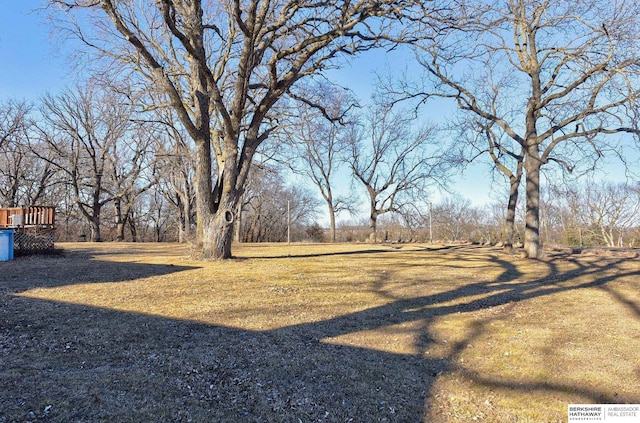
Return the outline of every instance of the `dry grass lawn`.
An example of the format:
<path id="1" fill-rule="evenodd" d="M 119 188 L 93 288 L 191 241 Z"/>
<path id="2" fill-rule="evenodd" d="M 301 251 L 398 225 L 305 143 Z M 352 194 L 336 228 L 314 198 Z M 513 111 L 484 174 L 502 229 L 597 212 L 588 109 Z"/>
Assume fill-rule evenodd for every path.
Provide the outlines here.
<path id="1" fill-rule="evenodd" d="M 497 249 L 473 246 L 291 245 L 235 245 L 236 260 L 221 262 L 191 261 L 187 247 L 174 244 L 61 244 L 66 253 L 58 257 L 26 257 L 0 264 L 0 421 L 97 422 L 188 421 L 201 422 L 565 422 L 569 403 L 640 403 L 640 260 L 618 256 L 558 255 L 535 262 L 506 255 Z"/>

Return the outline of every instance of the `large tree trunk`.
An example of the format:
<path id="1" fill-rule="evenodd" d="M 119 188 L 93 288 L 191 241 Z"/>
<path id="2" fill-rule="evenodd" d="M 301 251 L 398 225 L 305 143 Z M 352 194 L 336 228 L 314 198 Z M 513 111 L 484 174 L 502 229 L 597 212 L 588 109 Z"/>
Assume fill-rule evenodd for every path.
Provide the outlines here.
<path id="1" fill-rule="evenodd" d="M 94 204 L 94 208 L 90 209 L 85 208 L 82 202 L 76 199 L 76 204 L 77 204 L 82 214 L 88 222 L 90 226 L 91 233 L 90 240 L 94 242 L 102 242 L 100 227 L 101 204 L 95 200 Z"/>
<path id="2" fill-rule="evenodd" d="M 218 211 L 214 214 L 209 222 L 203 247 L 203 254 L 205 258 L 222 259 L 228 259 L 232 258 L 232 244 L 234 236 L 234 230 L 235 212 L 237 209 L 238 197 L 236 192 L 232 192 L 221 195 Z"/>
<path id="3" fill-rule="evenodd" d="M 191 205 L 189 195 L 183 195 L 182 193 L 176 192 L 176 201 L 178 206 L 177 209 L 179 215 L 178 236 L 178 243 L 186 243 L 190 238 L 189 233 L 191 225 L 191 214 L 192 216 Z"/>
<path id="4" fill-rule="evenodd" d="M 367 186 L 367 190 L 369 194 L 370 200 L 370 216 L 369 220 L 370 228 L 370 232 L 369 241 L 375 243 L 377 242 L 377 217 L 379 216 L 378 209 L 376 204 L 376 200 L 377 194 L 372 186 Z"/>
<path id="5" fill-rule="evenodd" d="M 195 190 L 196 198 L 196 244 L 198 248 L 203 247 L 206 242 L 208 227 L 213 218 L 212 174 L 211 146 L 210 140 L 206 135 L 196 142 Z M 203 251 L 205 257 L 210 258 L 204 250 Z"/>
<path id="6" fill-rule="evenodd" d="M 517 187 L 514 193 L 512 184 L 510 191 L 508 203 L 507 208 L 506 220 L 505 225 L 506 225 L 505 230 L 504 251 L 509 252 L 513 251 L 513 242 L 515 230 L 515 219 L 518 194 Z"/>
<path id="7" fill-rule="evenodd" d="M 540 160 L 528 154 L 525 160 L 526 182 L 526 205 L 524 250 L 529 258 L 539 258 L 541 252 L 541 248 L 539 235 L 540 215 L 540 172 L 541 164 Z"/>
<path id="8" fill-rule="evenodd" d="M 519 168 L 515 175 L 510 175 L 510 186 L 509 197 L 507 206 L 505 235 L 504 244 L 504 251 L 509 252 L 513 251 L 513 242 L 515 231 L 515 223 L 516 211 L 519 194 L 519 189 L 522 171 L 521 165 L 519 164 Z"/>
<path id="9" fill-rule="evenodd" d="M 336 224 L 335 211 L 332 204 L 329 204 L 329 208 L 330 228 L 330 238 L 332 243 L 336 243 Z"/>
<path id="10" fill-rule="evenodd" d="M 133 242 L 137 242 L 138 240 L 137 227 L 135 220 L 132 216 L 127 219 L 127 223 L 129 224 L 129 228 L 131 236 L 131 241 Z"/>
<path id="11" fill-rule="evenodd" d="M 330 224 L 330 242 L 335 243 L 336 241 L 336 223 L 335 221 L 336 215 L 331 187 L 327 184 L 326 194 L 324 191 L 323 196 L 327 204 L 329 214 Z"/>
<path id="12" fill-rule="evenodd" d="M 91 240 L 94 242 L 100 242 L 102 241 L 100 228 L 100 220 L 99 215 L 95 215 L 90 219 L 91 231 Z"/>
<path id="13" fill-rule="evenodd" d="M 243 156 L 242 164 L 246 166 L 241 169 L 237 161 L 236 139 L 225 139 L 224 156 L 222 163 L 218 161 L 219 170 L 216 188 L 210 197 L 212 208 L 215 208 L 215 212 L 207 223 L 206 236 L 203 247 L 203 254 L 205 258 L 220 259 L 232 259 L 232 253 L 231 249 L 234 236 L 234 221 L 242 193 L 237 187 L 239 180 L 246 176 L 251 162 L 251 156 Z"/>
<path id="14" fill-rule="evenodd" d="M 183 206 L 183 211 L 184 215 L 182 219 L 183 225 L 182 231 L 180 235 L 180 242 L 185 243 L 190 238 L 191 230 L 191 219 L 192 213 L 190 200 L 187 196 Z"/>
<path id="15" fill-rule="evenodd" d="M 182 207 L 178 207 L 179 214 L 178 229 L 178 241 L 179 243 L 183 243 L 187 242 L 186 228 L 188 227 L 187 224 L 187 219 L 185 215 L 184 208 Z"/>
<path id="16" fill-rule="evenodd" d="M 125 231 L 125 223 L 122 221 L 118 221 L 116 225 L 116 241 L 120 242 L 124 241 L 125 237 L 124 233 Z"/>
<path id="17" fill-rule="evenodd" d="M 374 243 L 378 242 L 377 241 L 377 214 L 374 212 L 372 212 L 369 219 L 370 223 L 370 241 Z"/>
<path id="18" fill-rule="evenodd" d="M 121 200 L 117 197 L 114 201 L 115 218 L 116 226 L 116 241 L 121 242 L 125 240 L 125 235 L 124 235 L 126 219 L 123 218 L 122 211 L 122 207 Z"/>

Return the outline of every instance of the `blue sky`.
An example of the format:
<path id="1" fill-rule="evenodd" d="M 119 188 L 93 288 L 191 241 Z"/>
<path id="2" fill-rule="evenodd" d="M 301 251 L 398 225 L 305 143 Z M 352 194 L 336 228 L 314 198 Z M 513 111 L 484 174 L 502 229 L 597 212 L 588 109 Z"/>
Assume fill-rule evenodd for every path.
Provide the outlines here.
<path id="1" fill-rule="evenodd" d="M 58 47 L 49 38 L 50 31 L 46 22 L 45 15 L 34 10 L 41 6 L 41 2 L 33 0 L 2 0 L 2 14 L 0 14 L 0 98 L 10 97 L 20 99 L 35 100 L 47 91 L 56 91 L 65 85 L 64 77 L 67 72 L 63 66 L 65 58 Z"/>

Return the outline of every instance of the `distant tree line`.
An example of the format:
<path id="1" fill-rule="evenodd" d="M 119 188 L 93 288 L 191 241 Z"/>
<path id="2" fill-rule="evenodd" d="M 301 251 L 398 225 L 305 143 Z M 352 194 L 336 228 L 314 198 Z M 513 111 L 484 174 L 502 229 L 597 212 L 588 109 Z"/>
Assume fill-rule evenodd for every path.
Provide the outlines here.
<path id="1" fill-rule="evenodd" d="M 54 96 L 46 95 L 38 105 L 8 99 L 0 103 L 0 203 L 5 208 L 26 205 L 54 205 L 57 210 L 58 239 L 64 241 L 84 239 L 95 241 L 194 241 L 195 223 L 193 154 L 181 131 L 163 111 L 151 120 L 147 114 L 141 115 L 108 87 L 92 84 L 92 88 L 79 88 Z M 374 242 L 370 218 L 356 218 L 353 211 L 363 204 L 370 204 L 369 189 L 353 169 L 364 151 L 372 158 L 377 151 L 387 167 L 397 155 L 384 155 L 378 145 L 364 146 L 374 133 L 383 139 L 384 130 L 376 131 L 351 113 L 349 123 L 333 123 L 323 118 L 315 131 L 301 129 L 313 122 L 307 117 L 298 126 L 290 125 L 287 145 L 264 154 L 264 162 L 253 169 L 235 215 L 235 240 L 239 242 L 282 242 L 286 240 L 320 242 Z M 541 192 L 541 237 L 544 243 L 581 246 L 640 247 L 640 184 L 597 182 L 585 180 L 569 183 L 549 183 Z M 470 242 L 495 245 L 504 243 L 508 231 L 504 201 L 495 201 L 482 207 L 473 206 L 463 196 L 446 194 L 434 203 L 424 185 L 408 186 L 404 193 L 397 190 L 389 211 L 377 215 L 374 240 L 382 242 Z M 332 171 L 352 171 L 352 196 L 341 196 L 335 211 L 343 215 L 334 228 L 318 225 L 324 203 L 310 187 L 318 185 L 321 178 L 313 178 L 313 163 L 322 164 L 332 163 Z M 439 157 L 438 179 L 421 180 L 445 182 L 456 158 L 436 154 L 437 148 L 431 157 Z M 522 245 L 524 237 L 524 211 L 520 207 L 516 212 L 513 239 Z M 332 177 L 322 181 L 325 194 L 336 184 Z M 408 144 L 399 143 L 406 137 L 398 137 L 393 147 L 395 154 Z M 332 143 L 321 143 L 313 133 L 325 135 Z M 380 173 L 379 183 L 397 175 Z M 394 120 L 394 131 L 406 130 L 399 122 Z M 329 157 L 328 147 L 335 149 L 335 155 L 326 160 L 319 153 Z M 431 169 L 424 161 L 416 169 Z M 353 147 L 361 141 L 363 150 Z M 315 152 L 318 156 L 315 162 L 310 159 Z M 393 165 L 383 171 L 393 171 Z"/>

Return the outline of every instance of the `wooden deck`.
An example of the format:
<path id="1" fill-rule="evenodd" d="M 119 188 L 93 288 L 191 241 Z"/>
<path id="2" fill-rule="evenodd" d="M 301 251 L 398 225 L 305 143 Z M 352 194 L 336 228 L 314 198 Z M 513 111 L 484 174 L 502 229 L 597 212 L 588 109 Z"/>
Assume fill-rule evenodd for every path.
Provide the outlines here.
<path id="1" fill-rule="evenodd" d="M 0 229 L 37 227 L 44 228 L 55 228 L 55 207 L 43 206 L 29 206 L 31 207 L 0 208 Z"/>

